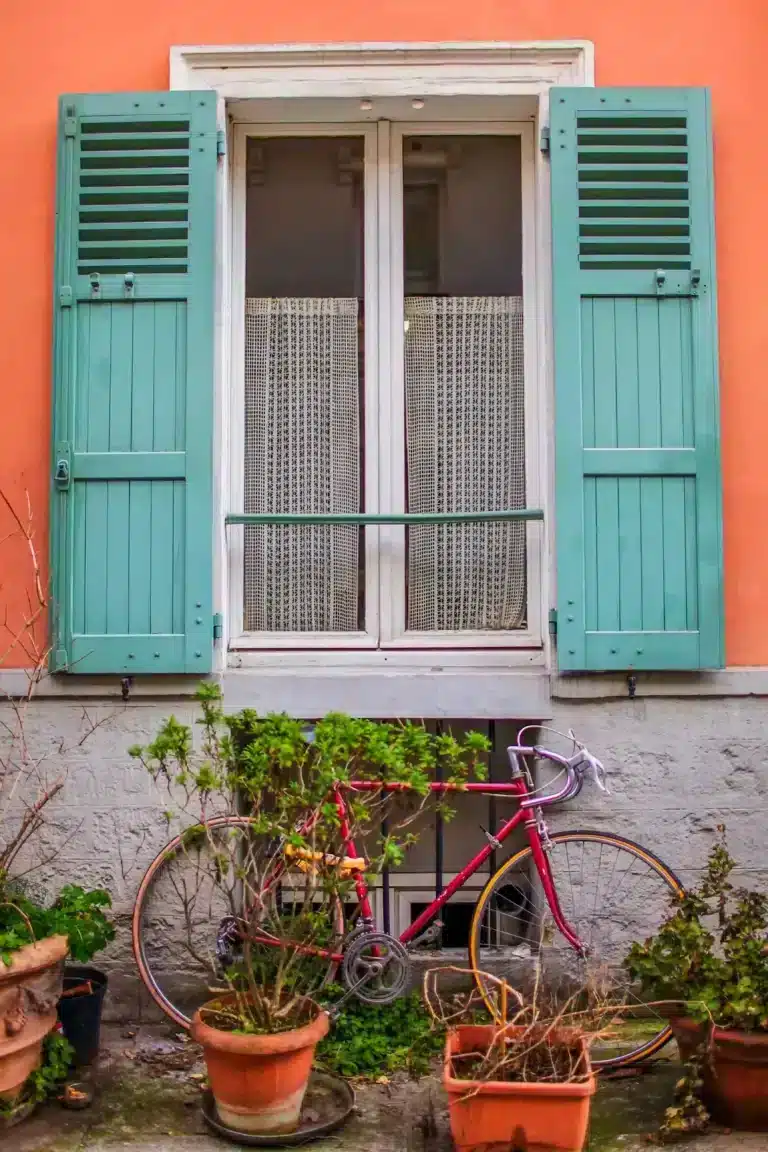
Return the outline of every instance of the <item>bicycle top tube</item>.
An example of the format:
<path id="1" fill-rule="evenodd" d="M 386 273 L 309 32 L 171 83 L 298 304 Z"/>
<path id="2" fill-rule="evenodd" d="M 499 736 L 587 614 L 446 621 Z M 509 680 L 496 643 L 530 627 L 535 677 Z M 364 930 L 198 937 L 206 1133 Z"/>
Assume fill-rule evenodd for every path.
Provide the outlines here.
<path id="1" fill-rule="evenodd" d="M 579 769 L 585 761 L 585 749 L 581 749 L 570 759 L 539 746 L 523 745 L 513 745 L 506 748 L 513 768 L 519 767 L 516 762 L 518 756 L 532 755 L 549 760 L 566 772 L 566 782 L 560 790 L 549 795 L 533 796 L 523 786 L 520 771 L 515 771 L 510 781 L 492 781 L 459 783 L 432 781 L 429 785 L 430 792 L 439 794 L 470 792 L 484 794 L 517 796 L 522 808 L 545 807 L 573 798 L 580 792 L 583 782 Z M 367 780 L 353 780 L 338 785 L 339 791 L 396 793 L 413 791 L 412 786 L 406 782 Z"/>

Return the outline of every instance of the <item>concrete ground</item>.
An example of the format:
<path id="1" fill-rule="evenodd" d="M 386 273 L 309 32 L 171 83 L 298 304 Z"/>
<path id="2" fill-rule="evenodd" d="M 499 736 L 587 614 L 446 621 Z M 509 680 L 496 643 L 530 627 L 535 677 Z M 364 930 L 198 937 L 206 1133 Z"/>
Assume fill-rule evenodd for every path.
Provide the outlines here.
<path id="1" fill-rule="evenodd" d="M 200 1109 L 203 1068 L 195 1045 L 163 1028 L 132 1030 L 108 1028 L 100 1067 L 91 1079 L 97 1092 L 91 1109 L 73 1113 L 52 1102 L 18 1127 L 0 1131 L 0 1147 L 6 1152 L 221 1152 L 227 1145 L 207 1131 Z M 311 1146 L 318 1152 L 452 1152 L 445 1101 L 437 1075 L 416 1082 L 400 1076 L 388 1084 L 358 1085 L 356 1111 L 342 1130 Z M 589 1152 L 641 1152 L 649 1147 L 648 1136 L 657 1130 L 680 1069 L 665 1061 L 642 1075 L 603 1081 L 594 1102 Z M 768 1136 L 714 1133 L 685 1143 L 690 1152 L 765 1152 Z"/>

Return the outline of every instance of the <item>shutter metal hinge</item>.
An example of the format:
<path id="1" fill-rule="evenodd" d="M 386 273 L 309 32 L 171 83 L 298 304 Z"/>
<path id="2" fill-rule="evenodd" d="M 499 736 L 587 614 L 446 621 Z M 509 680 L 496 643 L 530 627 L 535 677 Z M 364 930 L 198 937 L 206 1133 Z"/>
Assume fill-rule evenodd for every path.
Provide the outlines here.
<path id="1" fill-rule="evenodd" d="M 61 307 L 71 307 L 73 303 L 73 291 L 71 286 L 67 285 L 62 285 L 59 290 L 59 303 Z"/>
<path id="2" fill-rule="evenodd" d="M 549 632 L 554 638 L 557 634 L 557 610 L 552 608 L 549 612 Z"/>
<path id="3" fill-rule="evenodd" d="M 540 149 L 543 154 L 549 155 L 551 142 L 549 125 L 541 128 L 540 137 Z"/>
<path id="4" fill-rule="evenodd" d="M 217 158 L 223 158 L 226 154 L 226 133 L 222 130 L 217 130 L 216 151 Z"/>
<path id="5" fill-rule="evenodd" d="M 213 615 L 213 636 L 214 642 L 222 640 L 223 635 L 223 616 L 220 612 Z"/>
<path id="6" fill-rule="evenodd" d="M 64 120 L 64 136 L 67 138 L 74 138 L 76 135 L 77 122 L 75 117 L 67 116 Z"/>

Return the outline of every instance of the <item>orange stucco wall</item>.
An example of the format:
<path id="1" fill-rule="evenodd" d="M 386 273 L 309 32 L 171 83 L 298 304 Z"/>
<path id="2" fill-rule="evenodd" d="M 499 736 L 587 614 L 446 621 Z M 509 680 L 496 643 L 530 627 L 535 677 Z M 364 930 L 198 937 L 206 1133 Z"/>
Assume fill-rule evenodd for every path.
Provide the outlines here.
<path id="1" fill-rule="evenodd" d="M 283 0 L 275 5 L 244 0 L 135 0 L 125 9 L 100 0 L 71 0 L 64 8 L 50 0 L 0 4 L 0 101 L 4 110 L 0 128 L 0 487 L 22 507 L 28 490 L 41 557 L 45 559 L 49 468 L 51 305 L 56 100 L 60 92 L 167 88 L 169 47 L 173 44 L 310 41 L 591 39 L 595 44 L 598 84 L 707 85 L 712 88 L 715 127 L 726 580 L 726 638 L 728 664 L 768 664 L 768 316 L 768 151 L 762 139 L 758 97 L 763 90 L 768 42 L 767 0 L 487 0 Z M 0 629 L 17 628 L 28 609 L 27 545 L 6 542 L 0 553 Z M 0 505 L 0 541 L 5 535 L 8 516 Z M 0 633 L 0 664 L 6 646 Z"/>

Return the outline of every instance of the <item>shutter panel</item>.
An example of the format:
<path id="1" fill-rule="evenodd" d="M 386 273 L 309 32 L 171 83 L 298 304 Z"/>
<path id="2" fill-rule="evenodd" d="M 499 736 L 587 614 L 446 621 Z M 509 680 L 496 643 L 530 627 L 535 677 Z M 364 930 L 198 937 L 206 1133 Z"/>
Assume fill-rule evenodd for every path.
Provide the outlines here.
<path id="1" fill-rule="evenodd" d="M 212 477 L 214 232 L 216 185 L 216 105 L 214 93 L 157 93 L 66 96 L 61 99 L 58 143 L 57 238 L 54 307 L 54 419 L 52 520 L 53 670 L 83 673 L 208 672 L 212 663 Z"/>
<path id="2" fill-rule="evenodd" d="M 651 670 L 716 668 L 723 664 L 722 552 L 712 167 L 708 92 L 694 89 L 554 89 L 551 95 L 551 145 L 556 431 L 556 522 L 558 601 L 558 662 L 561 670 Z"/>

